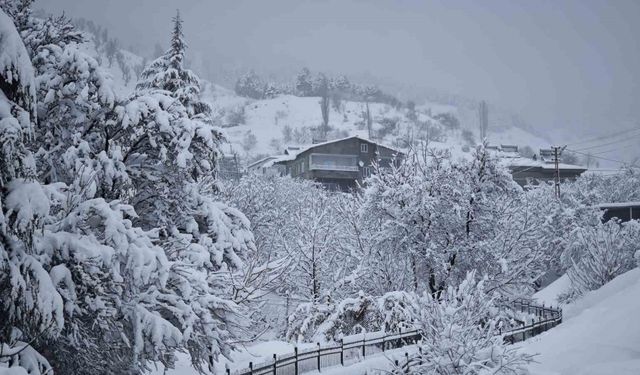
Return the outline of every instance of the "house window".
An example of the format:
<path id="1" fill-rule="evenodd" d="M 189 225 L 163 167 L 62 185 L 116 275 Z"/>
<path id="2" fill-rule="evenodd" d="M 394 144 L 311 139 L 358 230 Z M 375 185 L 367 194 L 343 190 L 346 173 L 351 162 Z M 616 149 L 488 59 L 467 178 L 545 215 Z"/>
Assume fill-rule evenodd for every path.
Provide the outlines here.
<path id="1" fill-rule="evenodd" d="M 368 153 L 368 144 L 364 143 L 363 143 L 360 145 L 361 153 Z"/>
<path id="2" fill-rule="evenodd" d="M 371 172 L 370 167 L 363 167 L 362 172 L 362 176 L 363 178 L 367 178 L 371 176 Z"/>

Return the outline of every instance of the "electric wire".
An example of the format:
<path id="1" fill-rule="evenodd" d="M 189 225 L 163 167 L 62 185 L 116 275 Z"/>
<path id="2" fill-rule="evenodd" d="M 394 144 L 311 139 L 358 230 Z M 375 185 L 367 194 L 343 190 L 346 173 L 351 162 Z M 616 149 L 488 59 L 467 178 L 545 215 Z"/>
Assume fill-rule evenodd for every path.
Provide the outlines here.
<path id="1" fill-rule="evenodd" d="M 634 132 L 640 130 L 636 125 L 635 127 L 623 130 L 612 134 L 596 137 L 581 141 L 569 143 L 566 145 L 573 146 L 571 147 L 578 145 L 586 143 L 589 143 L 597 141 L 604 140 L 622 135 L 627 133 Z"/>

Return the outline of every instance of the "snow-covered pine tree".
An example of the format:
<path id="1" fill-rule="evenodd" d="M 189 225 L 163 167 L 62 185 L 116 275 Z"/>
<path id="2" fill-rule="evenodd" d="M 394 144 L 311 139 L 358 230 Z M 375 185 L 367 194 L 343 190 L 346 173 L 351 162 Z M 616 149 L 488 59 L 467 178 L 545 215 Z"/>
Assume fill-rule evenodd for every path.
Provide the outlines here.
<path id="1" fill-rule="evenodd" d="M 184 63 L 185 54 L 187 46 L 184 39 L 183 26 L 183 21 L 178 10 L 173 20 L 173 26 L 170 47 L 165 53 L 153 61 L 144 70 L 141 74 L 136 87 L 136 91 L 160 90 L 165 91 L 171 96 L 179 100 L 186 109 L 189 117 L 193 117 L 200 114 L 203 120 L 210 120 L 211 108 L 208 104 L 200 99 L 200 90 L 201 92 L 200 79 L 190 70 L 185 68 Z"/>
<path id="2" fill-rule="evenodd" d="M 35 86 L 33 70 L 29 56 L 11 18 L 0 8 L 0 298 L 3 302 L 0 306 L 0 371 L 12 374 L 42 374 L 51 369 L 49 363 L 39 354 L 29 346 L 32 339 L 39 337 L 54 337 L 63 327 L 61 299 L 55 293 L 49 294 L 55 288 L 48 273 L 33 255 L 33 235 L 49 214 L 49 204 L 47 195 L 43 188 L 35 179 L 35 164 L 31 154 L 25 147 L 25 143 L 32 135 L 32 123 L 35 119 Z M 4 371 L 7 366 L 14 369 Z"/>
<path id="3" fill-rule="evenodd" d="M 302 96 L 313 96 L 313 88 L 311 72 L 308 68 L 304 67 L 297 75 L 295 84 L 295 88 L 297 95 Z"/>
<path id="4" fill-rule="evenodd" d="M 10 279 L 0 277 L 3 305 L 0 332 L 4 350 L 20 341 L 29 342 L 29 347 L 8 357 L 14 367 L 26 362 L 21 356 L 40 350 L 56 371 L 63 373 L 86 374 L 136 372 L 151 360 L 164 360 L 182 340 L 181 333 L 158 314 L 157 290 L 165 285 L 168 262 L 161 248 L 154 245 L 149 234 L 131 225 L 130 219 L 136 215 L 130 206 L 96 197 L 101 182 L 108 173 L 52 174 L 47 166 L 35 162 L 28 149 L 29 145 L 38 146 L 45 159 L 56 155 L 43 150 L 60 149 L 73 171 L 79 161 L 87 170 L 100 162 L 101 138 L 95 139 L 105 124 L 91 123 L 90 111 L 113 110 L 111 90 L 99 74 L 94 61 L 77 51 L 77 47 L 68 41 L 76 35 L 71 26 L 61 18 L 44 21 L 31 17 L 29 8 L 21 8 L 23 27 L 22 32 L 37 68 L 34 83 L 33 69 L 24 45 L 10 30 L 2 38 L 2 60 L 11 70 L 3 71 L 3 82 L 9 83 L 6 92 L 11 101 L 2 100 L 2 108 L 12 101 L 13 120 L 2 111 L 4 161 L 8 161 L 3 187 L 3 233 L 2 275 L 11 275 Z M 51 111 L 43 111 L 38 126 L 34 127 L 27 111 L 17 109 L 16 103 L 30 103 L 33 107 L 37 102 Z M 52 130 L 68 136 L 56 137 L 55 147 L 49 147 L 47 135 Z M 82 155 L 76 157 L 67 150 L 82 147 Z M 44 186 L 36 179 L 43 175 L 50 184 Z M 12 27 L 12 23 L 2 18 L 1 27 Z M 32 356 L 33 366 L 44 362 Z M 39 374 L 35 366 L 30 373 Z"/>
<path id="5" fill-rule="evenodd" d="M 236 94 L 242 96 L 255 99 L 261 99 L 266 97 L 266 86 L 261 77 L 256 74 L 255 71 L 250 71 L 238 78 L 235 85 L 234 89 Z M 276 87 L 272 87 L 271 95 L 273 94 L 273 90 Z"/>
<path id="6" fill-rule="evenodd" d="M 218 189 L 215 179 L 219 143 L 222 139 L 221 131 L 211 125 L 210 108 L 201 100 L 198 76 L 182 67 L 186 45 L 183 40 L 182 21 L 178 14 L 174 19 L 171 48 L 148 66 L 142 74 L 135 93 L 124 107 L 122 114 L 122 127 L 128 130 L 122 140 L 122 155 L 136 195 L 131 200 L 138 215 L 136 222 L 144 228 L 158 232 L 158 242 L 172 263 L 166 292 L 174 297 L 165 299 L 164 315 L 173 322 L 184 335 L 184 346 L 189 352 L 195 367 L 200 370 L 214 357 L 227 353 L 247 322 L 247 313 L 235 300 L 234 285 L 246 279 L 243 271 L 248 254 L 256 250 L 248 221 L 242 213 L 216 200 L 214 194 Z"/>

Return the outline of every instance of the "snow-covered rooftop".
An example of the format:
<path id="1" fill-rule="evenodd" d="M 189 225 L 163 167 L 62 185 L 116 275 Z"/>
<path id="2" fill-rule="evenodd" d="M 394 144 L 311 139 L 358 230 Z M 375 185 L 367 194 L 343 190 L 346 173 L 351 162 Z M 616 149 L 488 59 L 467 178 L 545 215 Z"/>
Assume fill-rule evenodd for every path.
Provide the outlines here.
<path id="1" fill-rule="evenodd" d="M 627 202 L 607 203 L 603 203 L 596 205 L 600 208 L 613 208 L 622 207 L 620 208 L 629 207 L 640 207 L 640 201 L 630 201 L 632 202 Z"/>
<path id="2" fill-rule="evenodd" d="M 347 137 L 309 145 L 305 145 L 288 147 L 283 155 L 272 156 L 264 159 L 272 158 L 266 161 L 262 166 L 267 168 L 271 167 L 275 164 L 286 161 L 295 160 L 298 155 L 302 153 L 317 147 L 333 143 L 355 138 L 364 141 L 376 144 L 392 150 L 393 151 L 404 154 L 404 152 L 398 149 L 379 142 L 368 139 L 356 135 Z M 257 162 L 253 164 L 257 164 Z"/>
<path id="3" fill-rule="evenodd" d="M 290 155 L 292 154 L 296 156 L 300 154 L 316 147 L 322 146 L 354 138 L 363 141 L 376 144 L 382 146 L 398 153 L 404 154 L 404 152 L 396 148 L 387 145 L 377 141 L 372 140 L 356 135 L 346 137 L 332 140 L 308 145 L 300 146 L 295 146 L 299 149 L 289 148 L 285 151 Z"/>
<path id="4" fill-rule="evenodd" d="M 555 169 L 555 164 L 545 161 L 540 160 L 536 160 L 529 158 L 519 156 L 515 157 L 511 157 L 507 158 L 501 157 L 501 160 L 509 167 L 533 167 L 531 168 L 539 167 L 543 169 Z M 587 170 L 587 168 L 582 166 L 564 163 L 559 163 L 559 169 L 583 170 Z"/>

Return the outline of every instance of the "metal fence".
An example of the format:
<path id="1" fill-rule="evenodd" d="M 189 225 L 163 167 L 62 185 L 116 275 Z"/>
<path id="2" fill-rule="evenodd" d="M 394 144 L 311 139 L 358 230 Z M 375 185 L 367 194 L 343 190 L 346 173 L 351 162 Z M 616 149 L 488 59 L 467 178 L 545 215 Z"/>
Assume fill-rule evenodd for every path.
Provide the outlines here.
<path id="1" fill-rule="evenodd" d="M 363 360 L 368 356 L 394 349 L 418 343 L 422 336 L 420 330 L 413 330 L 388 335 L 383 332 L 376 332 L 345 337 L 340 344 L 323 346 L 318 343 L 316 347 L 300 351 L 296 347 L 293 353 L 278 356 L 275 353 L 270 361 L 256 364 L 250 361 L 248 367 L 234 371 L 233 375 L 296 375 L 340 365 L 347 366 Z M 513 309 L 536 317 L 529 324 L 522 322 L 520 326 L 500 334 L 506 343 L 514 343 L 522 341 L 546 331 L 560 324 L 562 320 L 562 309 L 536 305 L 524 300 L 512 302 L 509 307 Z M 411 359 L 405 352 L 406 364 L 401 364 L 396 360 L 396 366 L 409 367 Z M 231 371 L 227 369 L 226 374 L 230 375 Z"/>

